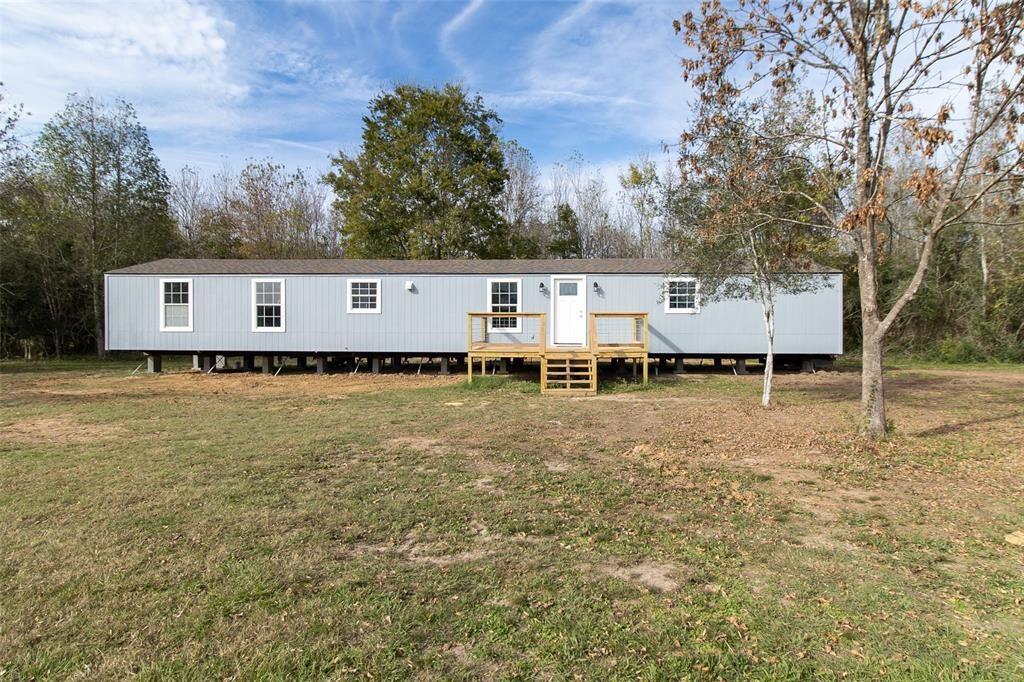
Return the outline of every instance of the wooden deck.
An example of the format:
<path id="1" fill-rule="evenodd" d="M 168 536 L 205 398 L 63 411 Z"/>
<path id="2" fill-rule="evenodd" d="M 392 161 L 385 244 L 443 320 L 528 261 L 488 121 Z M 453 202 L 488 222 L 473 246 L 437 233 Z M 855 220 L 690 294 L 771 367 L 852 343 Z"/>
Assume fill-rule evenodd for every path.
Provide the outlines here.
<path id="1" fill-rule="evenodd" d="M 587 331 L 587 344 L 578 346 L 552 346 L 547 343 L 547 319 L 545 313 L 469 313 L 467 322 L 468 380 L 472 383 L 476 361 L 480 361 L 480 374 L 486 374 L 487 361 L 511 358 L 537 358 L 541 363 L 541 394 L 582 395 L 596 395 L 598 362 L 602 359 L 631 359 L 642 366 L 642 383 L 648 383 L 648 313 L 614 312 L 590 313 Z"/>

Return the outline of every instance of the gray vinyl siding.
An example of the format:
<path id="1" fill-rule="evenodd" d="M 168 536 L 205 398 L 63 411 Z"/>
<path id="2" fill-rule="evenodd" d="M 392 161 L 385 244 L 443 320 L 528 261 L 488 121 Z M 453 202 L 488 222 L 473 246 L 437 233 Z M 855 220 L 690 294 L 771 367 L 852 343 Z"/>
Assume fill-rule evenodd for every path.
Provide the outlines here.
<path id="1" fill-rule="evenodd" d="M 109 350 L 267 352 L 461 353 L 466 351 L 466 313 L 488 311 L 488 279 L 522 279 L 521 311 L 550 313 L 550 275 L 360 275 L 352 277 L 381 279 L 380 314 L 352 314 L 347 312 L 345 275 L 189 275 L 175 276 L 110 274 L 106 275 L 107 345 Z M 763 354 L 766 338 L 760 307 L 754 300 L 729 300 L 703 304 L 698 314 L 665 313 L 661 295 L 663 280 L 659 275 L 589 275 L 586 280 L 588 311 L 649 312 L 650 353 L 727 354 Z M 814 292 L 782 297 L 777 301 L 776 353 L 836 355 L 842 353 L 842 275 L 827 275 L 829 285 Z M 252 279 L 277 278 L 285 280 L 285 332 L 252 332 Z M 160 332 L 160 279 L 191 278 L 194 323 L 191 332 Z M 526 321 L 519 340 L 536 341 L 536 324 Z M 405 282 L 414 281 L 414 291 L 406 291 Z M 593 282 L 598 281 L 601 291 L 594 291 Z M 542 281 L 548 291 L 539 291 Z"/>

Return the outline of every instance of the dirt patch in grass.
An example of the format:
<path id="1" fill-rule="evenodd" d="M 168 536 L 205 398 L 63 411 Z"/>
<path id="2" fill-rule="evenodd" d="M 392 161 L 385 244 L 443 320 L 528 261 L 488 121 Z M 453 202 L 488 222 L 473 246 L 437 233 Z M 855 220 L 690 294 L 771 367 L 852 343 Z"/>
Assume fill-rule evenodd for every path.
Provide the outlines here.
<path id="1" fill-rule="evenodd" d="M 450 454 L 452 451 L 452 447 L 438 439 L 426 436 L 418 435 L 405 435 L 391 438 L 386 442 L 390 448 L 410 450 L 429 454 L 440 455 Z"/>
<path id="2" fill-rule="evenodd" d="M 629 565 L 622 562 L 606 562 L 594 564 L 586 563 L 577 566 L 581 572 L 598 574 L 642 586 L 654 592 L 675 592 L 686 582 L 692 578 L 693 572 L 691 568 L 671 562 L 646 561 L 641 563 Z"/>
<path id="3" fill-rule="evenodd" d="M 572 471 L 574 469 L 573 465 L 568 462 L 559 460 L 545 460 L 544 465 L 547 471 L 553 473 L 564 473 Z"/>
<path id="4" fill-rule="evenodd" d="M 98 439 L 109 439 L 121 436 L 126 432 L 122 426 L 108 424 L 89 424 L 79 422 L 67 416 L 56 416 L 54 417 L 42 417 L 22 420 L 0 427 L 0 440 L 25 444 L 68 444 L 92 442 Z"/>

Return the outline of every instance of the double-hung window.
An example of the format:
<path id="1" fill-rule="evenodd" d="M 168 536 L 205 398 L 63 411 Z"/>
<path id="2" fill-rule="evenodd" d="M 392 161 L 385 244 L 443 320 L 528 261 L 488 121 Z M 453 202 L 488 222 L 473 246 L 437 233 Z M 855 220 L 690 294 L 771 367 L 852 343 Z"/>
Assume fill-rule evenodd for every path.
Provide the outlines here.
<path id="1" fill-rule="evenodd" d="M 253 332 L 283 332 L 285 328 L 285 281 L 281 279 L 252 279 Z"/>
<path id="2" fill-rule="evenodd" d="M 488 311 L 492 313 L 520 313 L 521 299 L 521 279 L 488 279 Z M 488 330 L 515 333 L 521 332 L 521 317 L 489 317 Z"/>
<path id="3" fill-rule="evenodd" d="M 696 313 L 700 311 L 699 290 L 699 281 L 693 277 L 677 277 L 666 280 L 665 302 L 665 313 Z"/>
<path id="4" fill-rule="evenodd" d="M 379 314 L 381 310 L 381 279 L 348 279 L 347 284 L 347 312 L 353 314 Z"/>
<path id="5" fill-rule="evenodd" d="M 160 317 L 160 330 L 166 332 L 191 332 L 193 328 L 192 303 L 192 279 L 161 279 L 160 284 L 161 294 Z"/>

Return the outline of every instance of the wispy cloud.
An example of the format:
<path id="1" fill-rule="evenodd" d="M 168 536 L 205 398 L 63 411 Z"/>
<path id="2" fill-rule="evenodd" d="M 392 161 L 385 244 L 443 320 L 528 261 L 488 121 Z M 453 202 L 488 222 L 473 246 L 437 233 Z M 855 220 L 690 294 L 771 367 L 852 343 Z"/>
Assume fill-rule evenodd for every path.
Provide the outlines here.
<path id="1" fill-rule="evenodd" d="M 677 135 L 686 117 L 686 89 L 680 77 L 679 59 L 671 28 L 672 6 L 663 4 L 615 6 L 587 1 L 572 7 L 536 37 L 532 44 L 523 77 L 524 93 L 535 93 L 541 101 L 548 96 L 552 105 L 579 103 L 603 106 L 603 111 L 586 113 L 587 117 L 622 130 L 657 138 Z"/>
<path id="2" fill-rule="evenodd" d="M 439 33 L 439 44 L 441 52 L 457 67 L 462 78 L 466 80 L 473 80 L 475 75 L 463 56 L 453 45 L 454 40 L 459 31 L 466 27 L 483 6 L 484 0 L 470 0 L 455 16 L 443 25 Z"/>
<path id="3" fill-rule="evenodd" d="M 274 138 L 268 138 L 268 141 L 274 144 L 293 148 L 305 151 L 309 151 L 326 157 L 335 151 L 326 147 L 303 143 L 284 139 Z"/>

